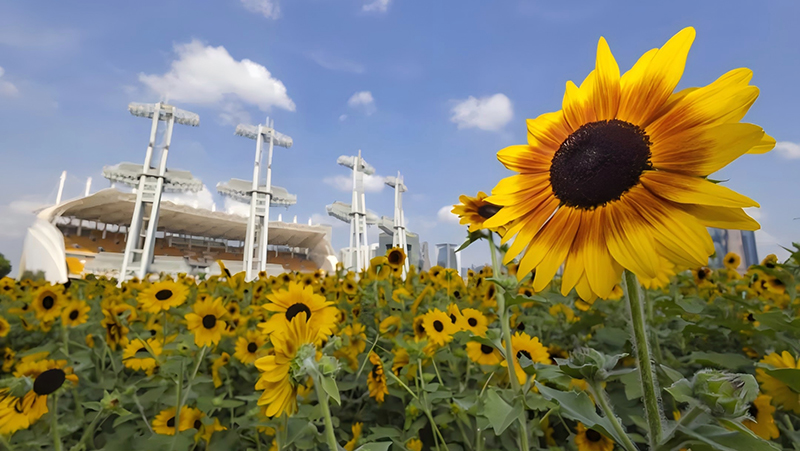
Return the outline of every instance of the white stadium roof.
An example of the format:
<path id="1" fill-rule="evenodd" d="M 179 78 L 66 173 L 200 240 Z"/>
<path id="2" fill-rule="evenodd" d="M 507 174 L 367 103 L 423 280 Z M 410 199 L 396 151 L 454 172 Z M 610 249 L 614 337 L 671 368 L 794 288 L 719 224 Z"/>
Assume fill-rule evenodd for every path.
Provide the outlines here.
<path id="1" fill-rule="evenodd" d="M 203 237 L 236 240 L 245 240 L 248 218 L 223 212 L 206 210 L 162 200 L 158 223 L 159 229 L 172 233 Z M 113 188 L 108 188 L 97 192 L 89 196 L 70 200 L 41 210 L 37 215 L 41 218 L 50 221 L 58 217 L 73 217 L 77 219 L 122 225 L 129 225 L 135 204 L 136 194 L 121 192 Z M 303 248 L 312 248 L 321 240 L 329 241 L 330 227 L 325 225 L 311 225 L 270 221 L 269 230 L 269 244 Z"/>

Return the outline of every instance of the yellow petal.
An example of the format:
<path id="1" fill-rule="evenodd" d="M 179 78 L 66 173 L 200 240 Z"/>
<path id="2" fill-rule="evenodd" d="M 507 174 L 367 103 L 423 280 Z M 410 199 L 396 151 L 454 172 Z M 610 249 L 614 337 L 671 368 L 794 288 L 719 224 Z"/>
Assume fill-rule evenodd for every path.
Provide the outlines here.
<path id="1" fill-rule="evenodd" d="M 618 111 L 620 95 L 620 77 L 619 68 L 615 60 L 605 39 L 601 37 L 598 43 L 594 82 L 590 95 L 590 99 L 596 116 L 596 120 L 609 120 L 614 118 Z"/>
<path id="2" fill-rule="evenodd" d="M 750 149 L 747 153 L 750 154 L 761 154 L 766 153 L 775 148 L 776 142 L 775 138 L 765 134 L 757 145 Z"/>
<path id="3" fill-rule="evenodd" d="M 609 250 L 612 256 L 619 264 L 635 273 L 652 278 L 656 276 L 658 262 L 654 240 L 650 228 L 646 222 L 629 204 L 624 202 L 624 198 L 620 201 L 612 202 L 601 208 L 606 208 L 610 210 L 605 213 L 605 231 Z"/>
<path id="4" fill-rule="evenodd" d="M 669 98 L 680 80 L 684 71 L 687 56 L 695 37 L 695 30 L 691 27 L 683 29 L 671 38 L 661 49 L 655 49 L 646 53 L 629 72 L 623 76 L 620 110 L 618 115 L 620 119 L 642 126 L 646 125 L 654 115 Z"/>
<path id="5" fill-rule="evenodd" d="M 518 273 L 526 274 L 530 272 L 540 264 L 550 249 L 560 245 L 561 241 L 567 240 L 571 243 L 574 238 L 576 228 L 572 230 L 571 236 L 567 232 L 570 227 L 569 222 L 575 209 L 569 208 L 559 208 L 547 224 L 545 224 L 531 242 L 520 262 L 518 269 Z"/>
<path id="6" fill-rule="evenodd" d="M 671 201 L 686 204 L 695 204 L 728 207 L 759 207 L 757 202 L 722 185 L 713 183 L 703 178 L 662 171 L 645 171 L 640 180 L 649 191 L 658 196 Z"/>
<path id="7" fill-rule="evenodd" d="M 604 221 L 601 217 L 608 212 L 604 209 L 598 209 L 591 213 L 582 224 L 582 228 L 586 229 L 586 237 L 582 244 L 584 248 L 583 254 L 586 277 L 593 292 L 603 299 L 607 298 L 617 283 L 619 283 L 622 271 L 622 267 L 612 258 L 607 245 L 603 227 Z"/>
<path id="8" fill-rule="evenodd" d="M 584 274 L 584 262 L 582 241 L 578 240 L 582 238 L 580 229 L 576 238 L 576 243 L 572 247 L 566 259 L 562 276 L 561 294 L 566 297 Z"/>
<path id="9" fill-rule="evenodd" d="M 507 251 L 503 261 L 507 264 L 529 245 L 536 235 L 551 217 L 558 207 L 558 200 L 552 197 L 547 201 L 534 210 L 524 219 L 525 223 L 520 230 L 519 234 L 515 237 L 514 241 Z M 525 275 L 527 272 L 518 271 L 518 274 Z"/>
<path id="10" fill-rule="evenodd" d="M 760 225 L 740 208 L 734 208 L 718 207 L 699 205 L 681 205 L 680 208 L 693 216 L 704 226 L 725 229 L 730 229 L 754 231 L 760 229 Z"/>
<path id="11" fill-rule="evenodd" d="M 537 148 L 546 153 L 551 157 L 571 132 L 561 110 L 543 114 L 534 119 L 527 119 L 528 139 L 529 145 Z"/>
<path id="12" fill-rule="evenodd" d="M 568 211 L 565 220 L 566 224 L 559 234 L 558 239 L 554 241 L 547 251 L 541 263 L 537 266 L 533 284 L 534 291 L 542 291 L 553 278 L 564 261 L 574 242 L 579 226 L 580 228 L 582 214 L 580 211 L 568 208 L 563 208 Z"/>
<path id="13" fill-rule="evenodd" d="M 562 104 L 562 109 L 565 119 L 569 125 L 571 131 L 575 131 L 584 124 L 595 121 L 595 116 L 588 93 L 588 89 L 580 90 L 572 81 L 568 81 L 566 87 Z"/>
<path id="14" fill-rule="evenodd" d="M 522 173 L 527 173 L 548 172 L 554 150 L 543 150 L 536 146 L 532 145 L 513 145 L 500 150 L 497 155 L 498 160 L 508 169 L 514 171 Z"/>
<path id="15" fill-rule="evenodd" d="M 727 123 L 709 128 L 699 127 L 678 133 L 653 142 L 651 149 L 652 154 L 651 161 L 654 168 L 696 176 L 706 176 L 722 168 L 760 143 L 764 133 L 760 126 L 744 123 Z"/>
<path id="16" fill-rule="evenodd" d="M 598 296 L 592 290 L 586 274 L 585 274 L 581 277 L 576 285 L 576 290 L 580 298 L 590 303 L 594 301 Z"/>

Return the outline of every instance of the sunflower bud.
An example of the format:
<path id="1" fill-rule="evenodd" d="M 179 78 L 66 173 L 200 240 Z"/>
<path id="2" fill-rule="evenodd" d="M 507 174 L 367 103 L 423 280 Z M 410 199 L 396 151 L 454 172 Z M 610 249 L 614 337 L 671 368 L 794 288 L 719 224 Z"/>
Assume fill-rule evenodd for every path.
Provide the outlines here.
<path id="1" fill-rule="evenodd" d="M 716 415 L 727 417 L 740 417 L 746 414 L 750 404 L 755 400 L 758 394 L 758 386 L 753 376 L 746 374 L 733 374 L 712 370 L 702 370 L 695 375 L 692 385 L 694 396 L 710 409 Z"/>
<path id="2" fill-rule="evenodd" d="M 591 348 L 579 348 L 570 353 L 569 359 L 555 359 L 558 364 L 561 371 L 573 378 L 584 379 L 588 381 L 602 381 L 606 379 L 616 366 L 620 359 L 628 354 L 622 354 L 611 356 L 606 355 Z"/>

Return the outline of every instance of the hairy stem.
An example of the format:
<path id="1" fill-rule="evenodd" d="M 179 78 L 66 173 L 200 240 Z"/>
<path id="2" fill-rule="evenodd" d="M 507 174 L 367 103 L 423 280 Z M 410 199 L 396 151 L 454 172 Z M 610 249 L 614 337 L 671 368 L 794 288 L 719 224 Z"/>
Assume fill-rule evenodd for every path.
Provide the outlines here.
<path id="1" fill-rule="evenodd" d="M 331 451 L 338 451 L 338 444 L 335 436 L 329 404 L 329 397 L 322 387 L 322 382 L 316 377 L 314 383 L 320 405 L 321 406 L 324 418 L 326 442 Z"/>
<path id="2" fill-rule="evenodd" d="M 615 431 L 622 441 L 621 446 L 627 451 L 638 451 L 638 449 L 629 437 L 621 424 L 615 414 L 605 391 L 599 382 L 593 381 L 589 386 L 591 392 L 597 402 L 612 425 Z"/>

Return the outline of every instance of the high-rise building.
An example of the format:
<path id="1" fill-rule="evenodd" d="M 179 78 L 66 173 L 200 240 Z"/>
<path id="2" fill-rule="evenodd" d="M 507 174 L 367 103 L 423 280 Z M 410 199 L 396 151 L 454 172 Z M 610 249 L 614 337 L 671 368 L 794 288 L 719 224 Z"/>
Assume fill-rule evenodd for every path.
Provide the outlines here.
<path id="1" fill-rule="evenodd" d="M 446 268 L 459 269 L 461 266 L 460 253 L 455 252 L 459 245 L 448 243 L 436 244 L 437 250 L 437 265 Z"/>
<path id="2" fill-rule="evenodd" d="M 716 268 L 724 267 L 723 260 L 726 254 L 730 252 L 738 254 L 741 258 L 741 263 L 738 269 L 742 273 L 746 268 L 759 262 L 758 258 L 756 242 L 754 232 L 750 231 L 731 230 L 723 229 L 710 228 L 708 229 L 713 241 L 715 249 L 715 253 L 709 260 L 709 267 Z"/>

